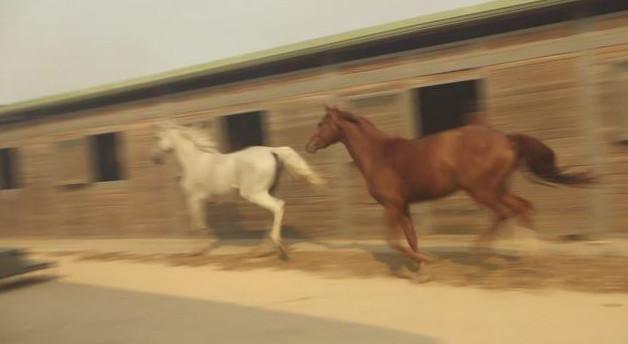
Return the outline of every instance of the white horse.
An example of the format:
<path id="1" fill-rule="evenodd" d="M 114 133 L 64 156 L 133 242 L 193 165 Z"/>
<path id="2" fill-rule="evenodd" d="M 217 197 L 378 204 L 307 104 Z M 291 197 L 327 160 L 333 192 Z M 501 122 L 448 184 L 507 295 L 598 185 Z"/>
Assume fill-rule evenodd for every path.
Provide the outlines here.
<path id="1" fill-rule="evenodd" d="M 250 147 L 231 153 L 223 154 L 218 151 L 217 146 L 206 132 L 193 127 L 181 126 L 171 119 L 158 123 L 158 129 L 156 134 L 157 146 L 151 157 L 154 162 L 159 164 L 163 162 L 163 153 L 174 153 L 182 171 L 180 184 L 186 196 L 187 207 L 192 227 L 201 230 L 207 230 L 205 211 L 206 202 L 228 199 L 235 191 L 243 198 L 272 212 L 274 217 L 269 236 L 279 253 L 286 255 L 281 242 L 281 228 L 284 211 L 284 201 L 271 195 L 269 191 L 277 181 L 282 165 L 295 177 L 302 177 L 308 182 L 315 185 L 325 184 L 323 179 L 310 168 L 304 159 L 290 147 L 272 147 L 258 146 Z"/>

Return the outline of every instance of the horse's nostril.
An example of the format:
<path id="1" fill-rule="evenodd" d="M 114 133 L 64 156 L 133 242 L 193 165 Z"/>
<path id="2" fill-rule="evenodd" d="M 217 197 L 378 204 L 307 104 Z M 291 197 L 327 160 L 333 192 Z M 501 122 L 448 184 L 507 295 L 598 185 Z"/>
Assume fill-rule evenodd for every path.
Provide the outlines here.
<path id="1" fill-rule="evenodd" d="M 317 147 L 311 142 L 310 142 L 306 144 L 305 148 L 306 152 L 311 153 L 315 153 L 317 149 Z"/>

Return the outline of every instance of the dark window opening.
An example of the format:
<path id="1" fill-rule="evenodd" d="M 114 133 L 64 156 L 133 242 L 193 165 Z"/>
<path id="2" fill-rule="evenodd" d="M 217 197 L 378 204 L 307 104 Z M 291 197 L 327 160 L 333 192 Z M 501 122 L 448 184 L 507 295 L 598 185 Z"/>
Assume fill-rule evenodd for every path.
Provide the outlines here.
<path id="1" fill-rule="evenodd" d="M 2 148 L 0 151 L 0 189 L 6 190 L 7 189 L 16 189 L 19 187 L 17 177 L 17 168 L 18 158 L 16 149 L 12 148 Z"/>
<path id="2" fill-rule="evenodd" d="M 615 74 L 618 78 L 618 82 L 614 88 L 614 93 L 616 101 L 615 106 L 620 110 L 618 111 L 619 117 L 617 122 L 618 126 L 616 142 L 623 145 L 628 145 L 628 97 L 625 96 L 628 95 L 628 62 L 624 62 L 617 65 Z"/>
<path id="3" fill-rule="evenodd" d="M 95 181 L 112 181 L 119 180 L 123 178 L 120 170 L 120 166 L 118 154 L 119 136 L 117 133 L 107 133 L 105 134 L 94 135 L 90 137 L 90 143 L 92 155 L 92 168 Z"/>
<path id="4" fill-rule="evenodd" d="M 263 125 L 263 112 L 257 111 L 231 115 L 223 117 L 224 119 L 227 133 L 228 147 L 229 151 L 236 151 L 247 147 L 264 145 L 265 139 Z"/>
<path id="5" fill-rule="evenodd" d="M 471 115 L 479 111 L 478 96 L 478 80 L 465 81 L 443 84 L 418 88 L 416 91 L 418 99 L 419 106 L 415 115 L 418 116 L 417 125 L 417 133 L 424 135 L 428 135 L 462 126 L 468 123 Z"/>

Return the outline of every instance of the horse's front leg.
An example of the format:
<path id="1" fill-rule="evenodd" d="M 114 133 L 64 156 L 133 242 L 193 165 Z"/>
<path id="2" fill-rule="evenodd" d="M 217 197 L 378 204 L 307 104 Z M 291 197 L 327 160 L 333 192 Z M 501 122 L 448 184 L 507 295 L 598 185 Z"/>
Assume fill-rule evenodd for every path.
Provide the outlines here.
<path id="1" fill-rule="evenodd" d="M 429 262 L 431 259 L 426 255 L 419 252 L 417 242 L 418 242 L 415 230 L 407 208 L 407 207 L 386 207 L 386 212 L 388 223 L 388 231 L 387 240 L 389 245 L 400 252 L 419 263 Z M 402 233 L 403 233 L 410 248 L 404 246 L 401 241 Z"/>
<path id="2" fill-rule="evenodd" d="M 424 282 L 430 279 L 425 270 L 425 263 L 429 262 L 430 258 L 418 251 L 417 240 L 416 234 L 407 206 L 386 206 L 386 215 L 388 222 L 387 242 L 391 247 L 417 263 L 420 269 L 418 275 L 414 276 L 414 279 L 420 282 Z M 402 242 L 402 232 L 405 236 L 409 247 L 404 246 Z"/>
<path id="3" fill-rule="evenodd" d="M 208 228 L 206 217 L 206 207 L 207 199 L 203 197 L 195 196 L 188 196 L 186 202 L 191 226 L 193 230 L 198 231 L 207 232 Z M 208 246 L 202 249 L 194 254 L 201 255 L 207 255 L 215 248 L 217 243 L 213 240 Z"/>
<path id="4" fill-rule="evenodd" d="M 189 195 L 186 200 L 188 213 L 191 226 L 193 230 L 204 231 L 208 229 L 205 216 L 205 199 L 201 197 L 193 195 Z"/>

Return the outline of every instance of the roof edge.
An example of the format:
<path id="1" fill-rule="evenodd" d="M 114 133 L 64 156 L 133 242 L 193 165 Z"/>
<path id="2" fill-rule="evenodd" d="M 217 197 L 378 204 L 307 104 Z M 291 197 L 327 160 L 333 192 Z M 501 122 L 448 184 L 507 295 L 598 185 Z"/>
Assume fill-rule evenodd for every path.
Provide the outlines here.
<path id="1" fill-rule="evenodd" d="M 496 0 L 461 8 L 430 14 L 408 19 L 305 41 L 219 60 L 207 63 L 112 83 L 9 104 L 0 107 L 0 116 L 77 102 L 134 91 L 196 77 L 221 73 L 307 55 L 341 48 L 411 33 L 429 30 L 531 10 L 578 2 L 582 0 Z"/>

